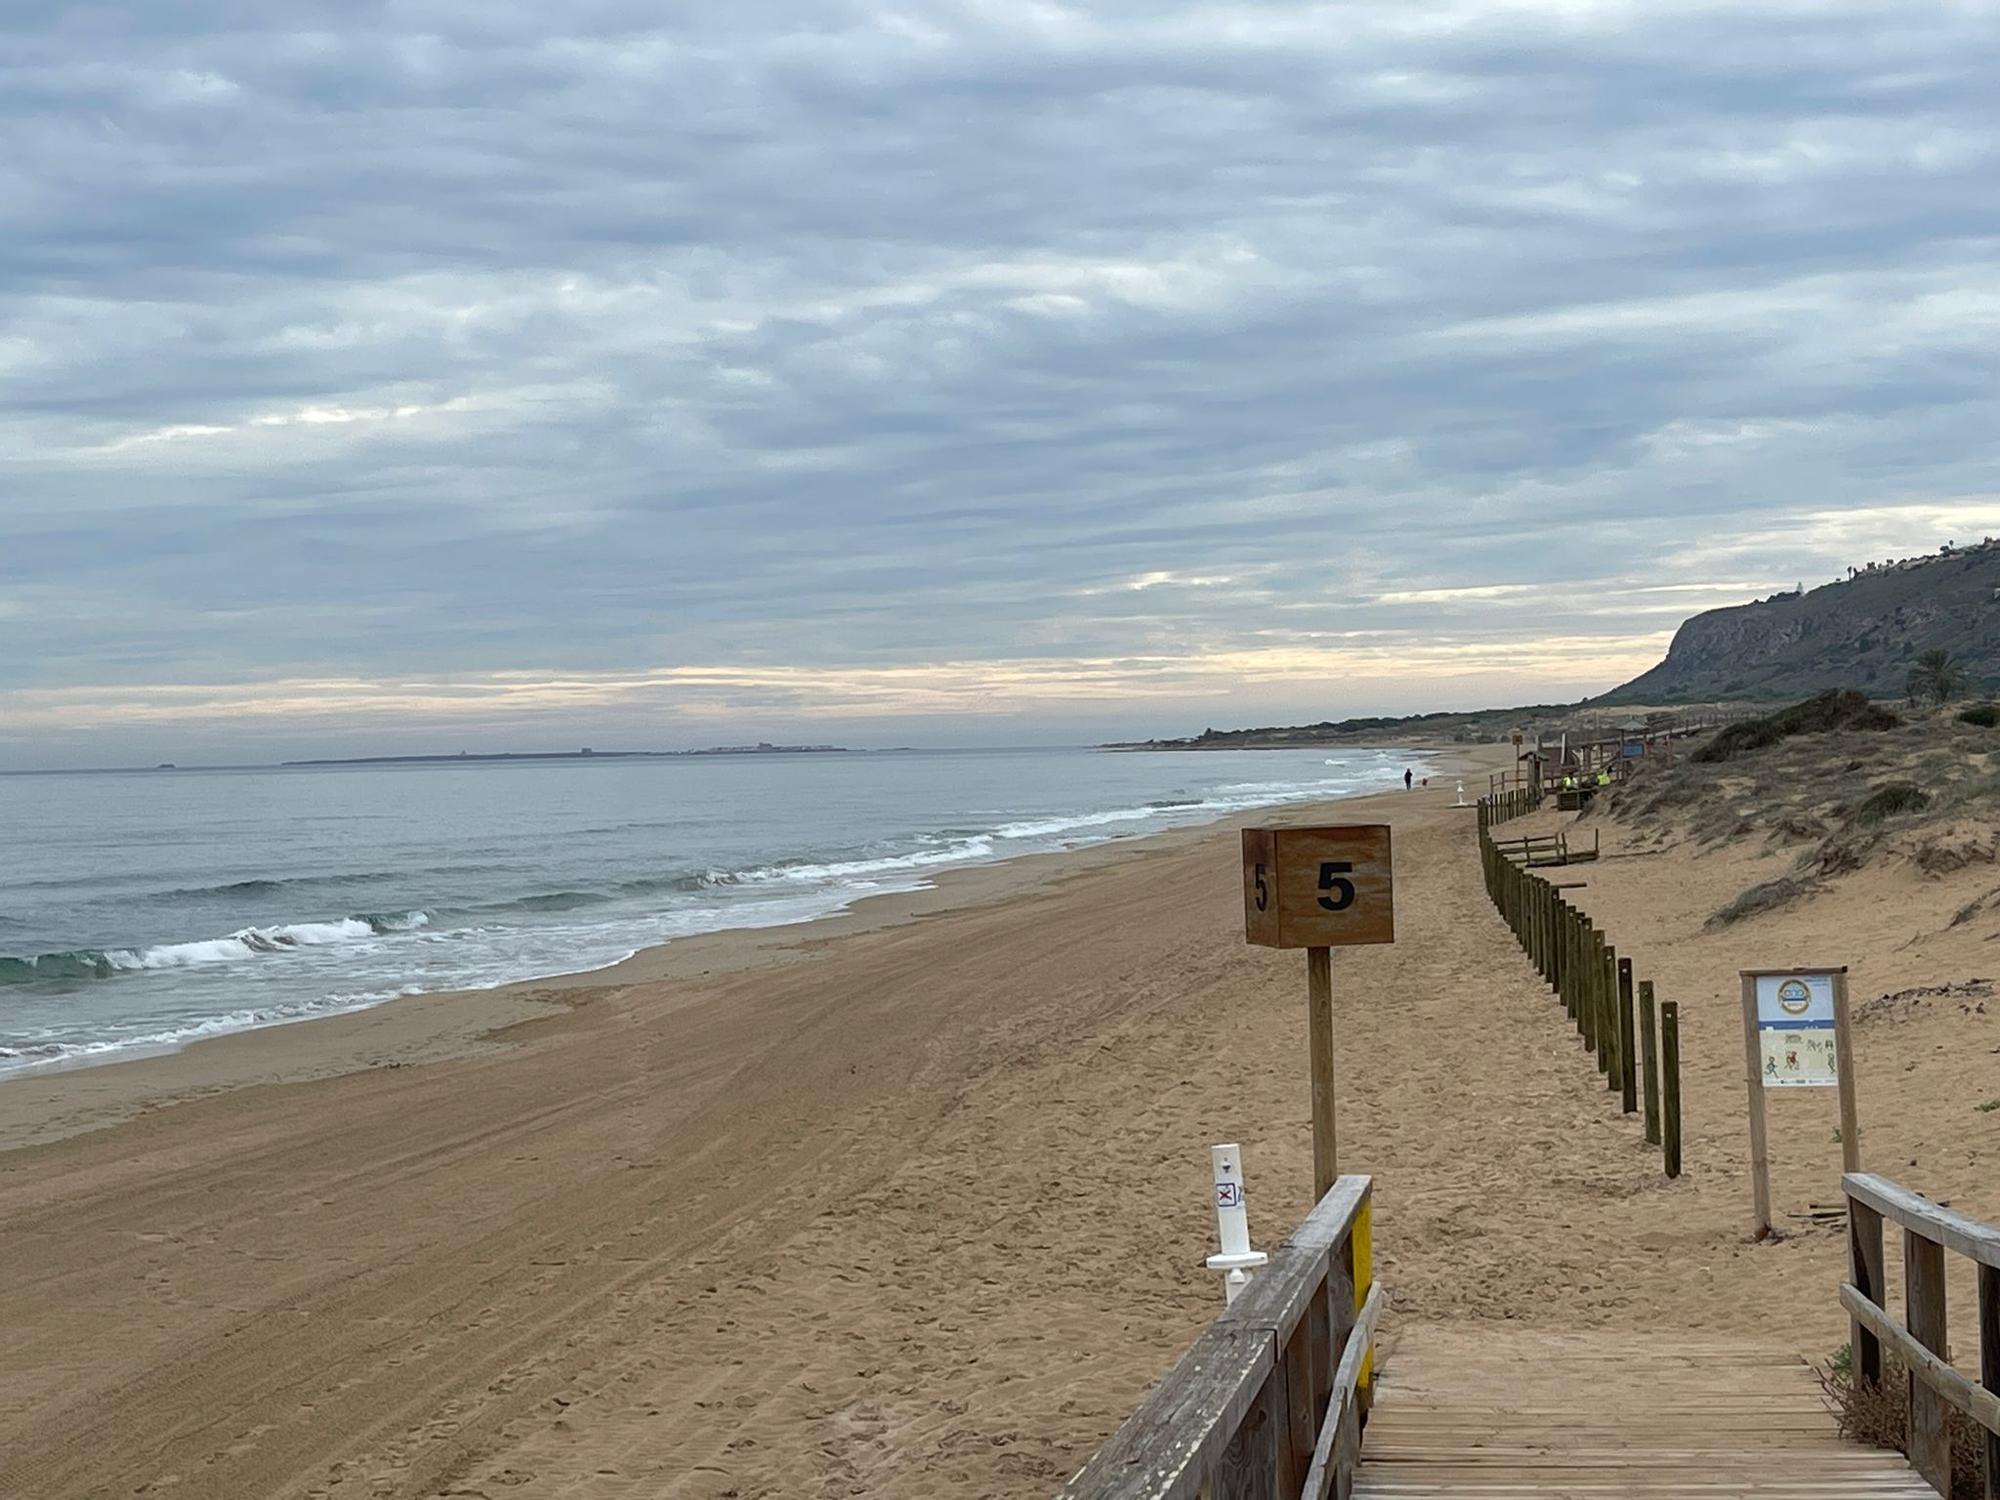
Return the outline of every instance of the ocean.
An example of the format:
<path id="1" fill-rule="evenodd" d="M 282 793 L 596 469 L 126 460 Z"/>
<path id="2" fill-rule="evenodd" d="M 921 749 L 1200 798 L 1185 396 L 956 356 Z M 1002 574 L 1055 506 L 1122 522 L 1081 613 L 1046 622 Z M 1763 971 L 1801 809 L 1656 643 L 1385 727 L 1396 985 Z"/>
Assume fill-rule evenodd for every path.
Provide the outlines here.
<path id="1" fill-rule="evenodd" d="M 172 1047 L 202 1037 L 355 1009 L 411 993 L 479 988 L 604 967 L 644 948 L 709 931 L 810 922 L 873 894 L 919 888 L 944 869 L 1135 836 L 1269 805 L 1389 788 L 1424 758 L 1401 750 L 1142 752 L 1047 750 L 873 752 L 0 775 L 0 1075 Z"/>

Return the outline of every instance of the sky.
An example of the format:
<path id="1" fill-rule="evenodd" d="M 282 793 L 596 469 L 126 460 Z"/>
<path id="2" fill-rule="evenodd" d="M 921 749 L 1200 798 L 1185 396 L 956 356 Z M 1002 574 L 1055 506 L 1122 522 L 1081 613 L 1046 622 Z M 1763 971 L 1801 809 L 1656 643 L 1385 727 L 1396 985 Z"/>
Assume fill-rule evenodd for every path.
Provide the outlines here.
<path id="1" fill-rule="evenodd" d="M 1323 5 L 1125 0 L 742 0 L 731 5 L 433 0 L 328 5 L 242 0 L 7 0 L 0 40 L 0 768 L 519 748 L 669 748 L 764 739 L 869 744 L 1043 743 L 1579 697 L 1651 666 L 1686 615 L 2000 529 L 1999 4 L 1368 0 Z"/>

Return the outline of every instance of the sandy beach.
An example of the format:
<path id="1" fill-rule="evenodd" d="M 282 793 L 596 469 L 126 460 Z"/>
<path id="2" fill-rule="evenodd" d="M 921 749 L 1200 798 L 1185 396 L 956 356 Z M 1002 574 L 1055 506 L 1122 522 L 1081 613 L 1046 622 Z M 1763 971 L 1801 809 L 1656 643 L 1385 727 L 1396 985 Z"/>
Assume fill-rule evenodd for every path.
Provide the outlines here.
<path id="1" fill-rule="evenodd" d="M 1208 1143 L 1242 1142 L 1257 1239 L 1279 1240 L 1310 1196 L 1302 959 L 1242 943 L 1236 829 L 1253 818 L 967 872 L 823 924 L 675 943 L 609 972 L 483 995 L 419 998 L 344 1017 L 217 1040 L 175 1055 L 0 1084 L 0 1278 L 11 1348 L 0 1374 L 0 1494 L 28 1496 L 1046 1496 L 1082 1462 L 1220 1304 L 1209 1273 Z M 1335 957 L 1343 1169 L 1377 1173 L 1377 1262 L 1397 1326 L 1464 1319 L 1556 1328 L 1764 1329 L 1819 1357 L 1842 1339 L 1839 1232 L 1800 1222 L 1774 1244 L 1750 1244 L 1735 970 L 1744 963 L 1852 963 L 1866 1163 L 1973 1213 L 2000 1213 L 2000 1109 L 2000 1005 L 1978 994 L 1875 999 L 1993 972 L 1985 928 L 1949 922 L 1991 868 L 1933 878 L 1899 868 L 1758 923 L 1709 934 L 1702 919 L 1777 856 L 1646 844 L 1612 826 L 1580 899 L 1686 1016 L 1687 1175 L 1669 1183 L 1483 898 L 1472 827 L 1445 780 L 1429 789 L 1284 811 L 1282 821 L 1391 821 L 1396 835 L 1399 943 Z M 1832 1097 L 1818 1093 L 1773 1107 L 1774 1177 L 1781 1214 L 1836 1196 Z"/>

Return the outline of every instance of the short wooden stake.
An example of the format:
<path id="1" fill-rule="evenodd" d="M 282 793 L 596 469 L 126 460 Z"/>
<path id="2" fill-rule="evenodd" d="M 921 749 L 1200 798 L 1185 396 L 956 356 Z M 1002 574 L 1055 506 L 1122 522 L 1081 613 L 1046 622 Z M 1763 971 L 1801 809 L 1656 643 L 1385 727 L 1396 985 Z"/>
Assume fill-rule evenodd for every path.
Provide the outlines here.
<path id="1" fill-rule="evenodd" d="M 1666 1175 L 1670 1178 L 1679 1178 L 1682 1166 L 1682 1125 L 1678 1009 L 1677 1002 L 1663 1002 L 1661 1009 L 1662 1101 L 1663 1151 Z"/>
<path id="2" fill-rule="evenodd" d="M 1766 1135 L 1765 1093 L 1761 1073 L 1762 1066 L 1754 976 L 1745 973 L 1741 981 L 1741 1000 L 1747 1083 L 1753 1205 L 1753 1235 L 1758 1241 L 1768 1237 L 1772 1229 L 1768 1154 Z"/>
<path id="3" fill-rule="evenodd" d="M 1556 908 L 1556 998 L 1562 1001 L 1562 1013 L 1574 1022 L 1576 1016 L 1576 916 L 1566 901 Z"/>
<path id="4" fill-rule="evenodd" d="M 1615 946 L 1607 942 L 1603 963 L 1602 988 L 1602 1008 L 1600 1018 L 1600 1068 L 1605 1075 L 1607 1088 L 1614 1093 L 1618 1088 L 1618 956 Z"/>
<path id="5" fill-rule="evenodd" d="M 1547 965 L 1545 977 L 1556 995 L 1560 998 L 1560 965 L 1561 899 L 1552 884 L 1545 890 L 1545 923 L 1544 946 Z"/>
<path id="6" fill-rule="evenodd" d="M 1635 1000 L 1631 959 L 1621 958 L 1618 962 L 1618 984 L 1620 1011 L 1619 1052 L 1622 1113 L 1631 1114 L 1637 1110 L 1637 1068 L 1635 1054 Z"/>
<path id="7" fill-rule="evenodd" d="M 1650 981 L 1640 981 L 1638 985 L 1639 1027 L 1642 1062 L 1645 1139 L 1650 1144 L 1661 1144 L 1659 1059 L 1656 1023 L 1654 984 Z"/>
<path id="8" fill-rule="evenodd" d="M 1315 1202 L 1333 1188 L 1338 1175 L 1337 1167 L 1334 1050 L 1330 961 L 1330 948 L 1319 946 L 1307 948 L 1309 1003 L 1309 1047 L 1313 1135 Z"/>
<path id="9" fill-rule="evenodd" d="M 1582 1040 L 1587 1048 L 1595 1049 L 1595 1001 L 1596 967 L 1593 961 L 1595 935 L 1589 917 L 1583 917 L 1579 931 L 1577 977 L 1577 1010 Z"/>
<path id="10" fill-rule="evenodd" d="M 1600 1073 L 1606 1075 L 1608 1087 L 1617 1087 L 1613 1067 L 1615 1039 L 1616 950 L 1598 933 L 1594 947 L 1596 1009 L 1593 1022 L 1596 1032 L 1596 1060 Z"/>

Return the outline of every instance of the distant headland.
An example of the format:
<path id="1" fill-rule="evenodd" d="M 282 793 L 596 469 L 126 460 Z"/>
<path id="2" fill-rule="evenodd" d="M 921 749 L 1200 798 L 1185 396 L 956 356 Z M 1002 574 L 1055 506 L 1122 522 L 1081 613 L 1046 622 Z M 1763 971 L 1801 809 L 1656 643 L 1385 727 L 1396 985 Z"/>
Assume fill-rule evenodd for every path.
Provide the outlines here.
<path id="1" fill-rule="evenodd" d="M 280 763 L 286 767 L 312 767 L 402 764 L 452 764 L 502 762 L 680 758 L 777 754 L 847 754 L 848 748 L 831 745 L 781 745 L 762 742 L 752 745 L 725 746 L 673 751 L 598 751 L 587 747 L 572 751 L 427 754 L 290 760 Z"/>

